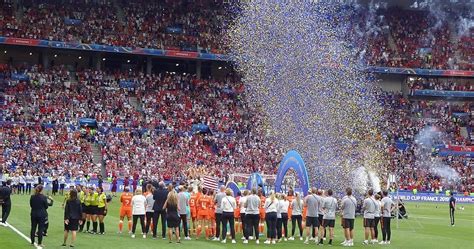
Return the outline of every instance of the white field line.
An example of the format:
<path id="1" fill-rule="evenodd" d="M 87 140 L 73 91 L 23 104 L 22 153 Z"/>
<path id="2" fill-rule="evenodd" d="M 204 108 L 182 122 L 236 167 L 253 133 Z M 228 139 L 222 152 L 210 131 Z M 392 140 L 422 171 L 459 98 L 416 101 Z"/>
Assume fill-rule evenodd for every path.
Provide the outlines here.
<path id="1" fill-rule="evenodd" d="M 31 243 L 31 239 L 17 229 L 11 225 L 12 224 L 7 223 L 7 226 L 11 228 L 12 230 L 23 238 L 27 241 L 29 242 L 27 243 Z M 35 245 L 35 248 L 42 248 L 37 245 Z"/>

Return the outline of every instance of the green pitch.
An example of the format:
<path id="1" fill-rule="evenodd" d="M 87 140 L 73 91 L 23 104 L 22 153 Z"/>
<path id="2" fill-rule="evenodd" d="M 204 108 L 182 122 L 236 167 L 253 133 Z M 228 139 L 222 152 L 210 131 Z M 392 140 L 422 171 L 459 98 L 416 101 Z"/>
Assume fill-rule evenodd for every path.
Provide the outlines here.
<path id="1" fill-rule="evenodd" d="M 400 220 L 398 230 L 396 226 L 396 220 L 392 220 L 392 245 L 376 245 L 362 246 L 363 232 L 361 219 L 356 220 L 354 248 L 376 248 L 413 248 L 420 249 L 451 248 L 455 249 L 474 248 L 474 205 L 458 205 L 458 207 L 464 206 L 464 210 L 456 210 L 456 227 L 449 226 L 449 216 L 447 204 L 417 203 L 408 203 L 406 207 L 409 213 L 409 220 Z M 117 234 L 119 206 L 116 198 L 110 203 L 109 212 L 106 218 L 106 235 L 93 235 L 80 233 L 75 244 L 76 248 L 87 248 L 91 249 L 108 248 L 113 249 L 128 248 L 169 248 L 184 247 L 194 249 L 233 248 L 238 249 L 264 247 L 284 248 L 293 247 L 308 248 L 317 246 L 315 244 L 305 245 L 299 240 L 278 243 L 274 245 L 255 245 L 255 241 L 250 241 L 248 245 L 242 244 L 240 239 L 241 235 L 237 236 L 237 244 L 223 244 L 202 239 L 189 241 L 182 240 L 182 244 L 169 244 L 167 240 L 147 238 L 143 239 L 140 234 L 141 230 L 137 226 L 137 237 L 133 240 L 127 233 Z M 45 248 L 60 248 L 63 240 L 63 211 L 61 207 L 62 197 L 57 196 L 53 207 L 48 208 L 50 224 L 48 236 L 44 238 Z M 12 210 L 8 222 L 29 238 L 30 220 L 29 196 L 14 195 L 12 199 Z M 0 226 L 0 248 L 4 249 L 17 248 L 33 248 L 26 240 L 9 228 Z M 339 245 L 343 240 L 342 230 L 338 223 L 335 230 L 334 247 L 343 247 Z M 125 222 L 123 231 L 127 231 Z M 381 238 L 381 232 L 379 232 L 379 241 Z M 157 234 L 161 234 L 160 228 Z"/>

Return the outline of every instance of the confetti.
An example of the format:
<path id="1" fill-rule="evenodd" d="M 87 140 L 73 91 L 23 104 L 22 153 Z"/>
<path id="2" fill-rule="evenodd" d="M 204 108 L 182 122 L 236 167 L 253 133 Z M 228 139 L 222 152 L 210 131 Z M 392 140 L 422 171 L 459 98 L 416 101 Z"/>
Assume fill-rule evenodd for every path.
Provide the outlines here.
<path id="1" fill-rule="evenodd" d="M 357 50 L 350 42 L 351 35 L 347 33 L 349 25 L 342 5 L 323 3 L 316 1 L 274 1 L 256 0 L 239 2 L 235 7 L 235 16 L 228 26 L 226 42 L 237 70 L 241 75 L 247 91 L 247 99 L 256 108 L 262 110 L 269 135 L 282 148 L 287 151 L 293 149 L 301 153 L 307 165 L 313 186 L 324 188 L 332 188 L 339 191 L 354 184 L 360 184 L 359 179 L 355 180 L 352 173 L 361 167 L 381 175 L 383 173 L 386 143 L 380 139 L 379 125 L 382 120 L 382 109 L 377 101 L 378 88 L 374 81 L 370 80 L 368 75 L 358 68 Z"/>

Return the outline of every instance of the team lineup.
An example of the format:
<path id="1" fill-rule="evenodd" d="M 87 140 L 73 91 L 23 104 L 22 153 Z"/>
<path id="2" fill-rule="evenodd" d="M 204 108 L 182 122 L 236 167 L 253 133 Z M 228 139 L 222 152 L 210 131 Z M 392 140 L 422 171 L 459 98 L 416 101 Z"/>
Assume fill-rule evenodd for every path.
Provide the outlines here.
<path id="1" fill-rule="evenodd" d="M 127 222 L 128 232 L 133 239 L 136 235 L 137 225 L 140 224 L 141 234 L 145 239 L 150 235 L 154 238 L 158 238 L 158 225 L 161 218 L 161 237 L 172 243 L 173 235 L 175 243 L 181 243 L 181 236 L 184 240 L 201 239 L 226 242 L 229 236 L 231 243 L 237 243 L 236 234 L 242 233 L 242 243 L 247 244 L 253 240 L 259 245 L 261 237 L 267 237 L 263 244 L 275 244 L 282 241 L 302 240 L 306 245 L 313 241 L 317 244 L 333 244 L 337 212 L 341 214 L 340 224 L 343 228 L 344 236 L 343 246 L 353 246 L 357 201 L 349 187 L 346 191 L 346 195 L 338 201 L 334 196 L 331 189 L 325 191 L 312 188 L 306 197 L 291 190 L 286 194 L 270 192 L 266 197 L 261 189 L 244 190 L 235 197 L 231 189 L 222 186 L 216 192 L 198 187 L 196 192 L 192 186 L 172 186 L 159 182 L 155 188 L 152 184 L 145 184 L 145 192 L 140 187 L 132 193 L 127 186 L 119 198 L 121 204 L 118 227 L 118 233 L 124 232 L 124 222 Z M 396 206 L 386 191 L 375 195 L 370 189 L 363 201 L 362 210 L 364 219 L 362 224 L 365 234 L 363 244 L 375 243 L 390 244 L 391 234 L 391 220 Z M 79 225 L 76 230 L 94 234 L 105 234 L 104 219 L 106 217 L 108 197 L 99 186 L 96 190 L 78 185 L 66 195 L 63 205 L 68 206 L 71 196 L 77 196 L 81 206 L 81 214 L 80 219 L 67 222 Z M 379 226 L 383 234 L 379 242 Z"/>

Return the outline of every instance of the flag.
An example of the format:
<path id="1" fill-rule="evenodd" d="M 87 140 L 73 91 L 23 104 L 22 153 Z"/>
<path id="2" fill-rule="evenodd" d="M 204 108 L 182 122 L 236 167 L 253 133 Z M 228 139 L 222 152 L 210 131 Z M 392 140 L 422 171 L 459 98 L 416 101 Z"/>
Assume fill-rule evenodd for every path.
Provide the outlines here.
<path id="1" fill-rule="evenodd" d="M 202 180 L 203 182 L 203 188 L 209 189 L 212 190 L 216 190 L 218 187 L 218 182 L 217 178 L 209 176 L 204 176 Z"/>

